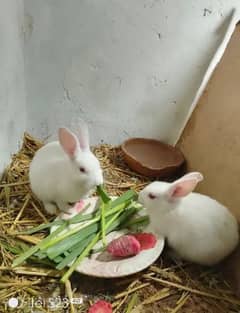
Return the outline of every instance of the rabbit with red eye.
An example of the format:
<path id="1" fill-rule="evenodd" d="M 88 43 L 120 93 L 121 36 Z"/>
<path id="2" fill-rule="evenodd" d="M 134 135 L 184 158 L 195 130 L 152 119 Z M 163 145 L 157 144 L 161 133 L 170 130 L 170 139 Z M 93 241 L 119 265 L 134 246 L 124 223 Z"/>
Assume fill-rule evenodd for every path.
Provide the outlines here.
<path id="1" fill-rule="evenodd" d="M 239 233 L 237 220 L 235 218 L 226 207 L 209 197 L 201 194 L 192 192 L 196 186 L 203 178 L 202 174 L 197 172 L 193 172 L 186 175 L 172 183 L 162 182 L 154 182 L 145 187 L 139 194 L 139 201 L 145 206 L 150 217 L 150 221 L 151 229 L 165 237 L 170 247 L 182 258 L 189 261 L 204 265 L 212 265 L 221 261 L 235 249 L 239 240 Z"/>
<path id="2" fill-rule="evenodd" d="M 98 160 L 90 150 L 87 125 L 83 123 L 78 130 L 78 137 L 66 128 L 60 128 L 58 134 L 59 141 L 55 141 L 47 144 L 37 151 L 30 165 L 29 175 L 31 188 L 36 195 L 43 203 L 46 210 L 49 214 L 56 214 L 58 208 L 62 211 L 66 212 L 75 203 L 81 199 L 89 195 L 96 186 L 103 183 L 103 177 L 101 168 Z"/>

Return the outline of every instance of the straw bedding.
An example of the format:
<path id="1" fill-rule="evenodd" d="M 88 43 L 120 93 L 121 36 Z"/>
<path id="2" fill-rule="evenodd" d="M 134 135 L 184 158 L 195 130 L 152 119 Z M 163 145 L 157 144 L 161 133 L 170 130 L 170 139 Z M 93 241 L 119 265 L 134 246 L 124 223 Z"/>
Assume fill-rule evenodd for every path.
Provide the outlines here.
<path id="1" fill-rule="evenodd" d="M 15 233 L 25 229 L 53 219 L 48 216 L 43 209 L 41 204 L 31 192 L 28 180 L 28 172 L 29 164 L 35 152 L 43 144 L 25 133 L 22 146 L 19 152 L 12 156 L 12 162 L 6 169 L 0 183 L 0 268 L 1 272 L 0 281 L 0 312 L 6 312 L 10 311 L 8 303 L 9 299 L 13 297 L 17 298 L 21 307 L 13 309 L 12 312 L 86 312 L 89 305 L 97 299 L 106 299 L 113 304 L 114 312 L 146 312 L 179 313 L 202 312 L 235 313 L 240 312 L 240 300 L 235 297 L 228 285 L 223 279 L 220 272 L 217 268 L 204 268 L 174 259 L 166 249 L 160 259 L 145 271 L 133 276 L 114 280 L 91 278 L 75 273 L 64 286 L 59 283 L 59 272 L 50 268 L 45 264 L 39 264 L 33 261 L 22 266 L 12 269 L 11 264 L 16 254 L 26 249 L 26 245 L 30 245 L 39 241 L 41 235 L 27 236 L 20 236 Z M 129 170 L 123 160 L 120 148 L 107 145 L 101 145 L 93 148 L 94 152 L 100 160 L 104 173 L 107 192 L 113 195 L 118 195 L 130 188 L 140 191 L 150 180 Z M 69 304 L 68 299 L 72 299 L 76 303 Z"/>

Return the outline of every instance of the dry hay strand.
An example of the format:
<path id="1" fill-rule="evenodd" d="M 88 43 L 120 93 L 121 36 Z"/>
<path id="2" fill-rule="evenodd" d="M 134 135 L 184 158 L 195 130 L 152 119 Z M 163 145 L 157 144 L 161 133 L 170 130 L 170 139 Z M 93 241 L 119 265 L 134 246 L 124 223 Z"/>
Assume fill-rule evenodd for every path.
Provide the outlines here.
<path id="1" fill-rule="evenodd" d="M 38 263 L 34 260 L 13 269 L 11 265 L 15 255 L 20 253 L 32 244 L 36 243 L 43 237 L 44 233 L 31 236 L 16 236 L 15 233 L 30 227 L 52 220 L 43 209 L 41 202 L 32 193 L 29 185 L 28 176 L 29 165 L 35 152 L 44 144 L 25 132 L 22 146 L 18 153 L 14 154 L 11 162 L 5 171 L 0 182 L 0 312 L 8 312 L 7 302 L 10 297 L 16 297 L 25 303 L 22 308 L 13 312 L 31 312 L 33 303 L 38 303 L 37 312 L 51 312 L 51 308 L 46 300 L 51 298 L 60 300 L 60 308 L 53 308 L 55 312 L 66 312 L 63 303 L 65 297 L 72 298 L 76 303 L 68 306 L 69 312 L 87 312 L 89 305 L 98 299 L 104 299 L 111 302 L 115 313 L 130 312 L 136 313 L 149 312 L 176 313 L 208 313 L 236 313 L 240 311 L 240 300 L 235 297 L 227 284 L 221 276 L 221 272 L 216 268 L 207 269 L 199 266 L 174 260 L 166 249 L 160 259 L 146 270 L 133 276 L 120 279 L 100 279 L 88 277 L 75 273 L 65 286 L 59 283 L 60 272 L 43 263 Z M 113 147 L 109 145 L 101 145 L 91 149 L 99 159 L 104 172 L 106 190 L 112 195 L 119 195 L 131 188 L 137 191 L 141 190 L 150 180 L 130 170 L 125 163 L 120 147 Z M 39 296 L 40 302 L 36 302 Z M 40 301 L 45 300 L 45 304 Z"/>

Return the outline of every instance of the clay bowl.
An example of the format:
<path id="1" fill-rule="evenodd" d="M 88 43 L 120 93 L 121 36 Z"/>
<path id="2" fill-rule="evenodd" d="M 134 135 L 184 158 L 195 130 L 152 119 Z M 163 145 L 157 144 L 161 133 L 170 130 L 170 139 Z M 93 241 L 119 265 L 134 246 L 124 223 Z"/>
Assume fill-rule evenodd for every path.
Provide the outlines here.
<path id="1" fill-rule="evenodd" d="M 154 139 L 138 138 L 130 138 L 123 143 L 121 147 L 123 152 L 125 161 L 131 169 L 140 174 L 150 177 L 169 178 L 175 175 L 185 161 L 184 157 L 180 150 L 170 145 L 164 143 L 160 141 Z"/>

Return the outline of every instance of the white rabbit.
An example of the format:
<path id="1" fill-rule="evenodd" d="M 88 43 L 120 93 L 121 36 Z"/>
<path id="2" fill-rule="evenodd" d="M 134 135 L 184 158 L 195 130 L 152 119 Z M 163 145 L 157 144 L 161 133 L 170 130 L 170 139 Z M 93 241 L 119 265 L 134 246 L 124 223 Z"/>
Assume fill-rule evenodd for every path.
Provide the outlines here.
<path id="1" fill-rule="evenodd" d="M 88 196 L 95 187 L 103 183 L 102 171 L 98 160 L 90 150 L 87 125 L 83 123 L 79 126 L 78 137 L 66 128 L 60 128 L 58 132 L 59 141 L 55 141 L 47 144 L 37 151 L 30 165 L 29 175 L 31 188 L 38 198 L 43 201 L 44 207 L 48 213 L 53 214 L 57 213 L 57 206 L 61 211 L 65 211 L 72 207 L 72 204 L 77 202 L 82 198 Z"/>
<path id="2" fill-rule="evenodd" d="M 230 213 L 228 209 L 218 202 L 207 196 L 197 193 L 192 192 L 198 182 L 203 179 L 203 175 L 197 172 L 193 172 L 186 175 L 172 183 L 162 182 L 154 182 L 145 187 L 139 194 L 139 200 L 146 208 L 150 217 L 150 228 L 154 231 L 164 236 L 167 240 L 169 246 L 182 258 L 189 261 L 204 265 L 212 265 L 221 261 L 234 250 L 238 243 L 239 239 L 238 223 L 234 216 Z"/>

